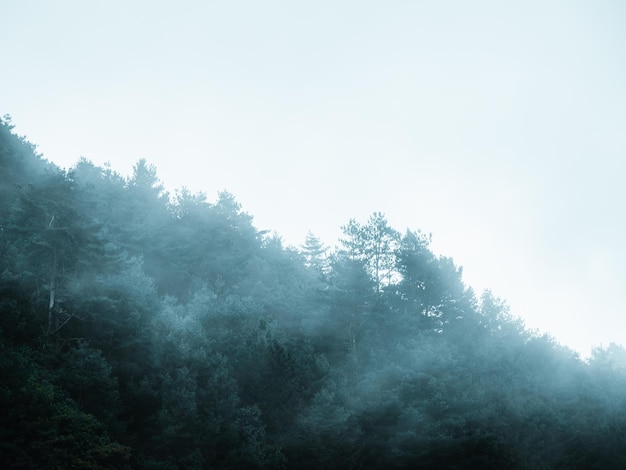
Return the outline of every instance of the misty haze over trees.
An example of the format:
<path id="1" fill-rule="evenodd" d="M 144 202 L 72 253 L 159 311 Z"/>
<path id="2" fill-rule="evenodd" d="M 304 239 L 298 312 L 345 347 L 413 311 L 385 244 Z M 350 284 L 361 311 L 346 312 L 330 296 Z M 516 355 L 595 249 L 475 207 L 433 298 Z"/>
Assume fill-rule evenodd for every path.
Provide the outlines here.
<path id="1" fill-rule="evenodd" d="M 223 191 L 213 203 L 184 189 L 166 194 L 154 167 L 140 159 L 130 179 L 83 159 L 67 172 L 44 160 L 27 140 L 14 134 L 8 116 L 0 121 L 0 381 L 0 458 L 3 468 L 162 469 L 241 468 L 529 468 L 626 468 L 626 351 L 617 345 L 595 350 L 587 362 L 544 335 L 526 330 L 520 321 L 511 316 L 505 303 L 487 291 L 478 296 L 463 284 L 461 269 L 451 259 L 433 254 L 429 235 L 419 231 L 398 232 L 377 212 L 365 221 L 348 220 L 338 250 L 329 250 L 311 233 L 299 249 L 285 247 L 278 236 L 256 229 L 233 195 Z"/>

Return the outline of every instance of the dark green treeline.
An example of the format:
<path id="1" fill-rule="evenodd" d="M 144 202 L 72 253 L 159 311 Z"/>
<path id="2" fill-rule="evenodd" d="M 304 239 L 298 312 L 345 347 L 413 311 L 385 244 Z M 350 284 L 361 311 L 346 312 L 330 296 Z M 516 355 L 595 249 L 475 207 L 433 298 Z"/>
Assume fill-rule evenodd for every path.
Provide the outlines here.
<path id="1" fill-rule="evenodd" d="M 152 166 L 140 160 L 129 179 L 82 159 L 67 172 L 44 160 L 30 143 L 13 133 L 9 117 L 0 120 L 0 461 L 2 468 L 44 469 L 359 468 L 529 468 L 626 468 L 626 353 L 618 345 L 596 350 L 587 363 L 547 337 L 527 331 L 489 291 L 478 297 L 463 284 L 461 271 L 450 258 L 437 256 L 429 249 L 430 237 L 419 231 L 396 232 L 378 212 L 365 221 L 348 221 L 339 248 L 330 252 L 311 234 L 299 250 L 284 247 L 278 237 L 258 231 L 230 193 L 222 192 L 214 204 L 184 189 L 167 195 Z"/>

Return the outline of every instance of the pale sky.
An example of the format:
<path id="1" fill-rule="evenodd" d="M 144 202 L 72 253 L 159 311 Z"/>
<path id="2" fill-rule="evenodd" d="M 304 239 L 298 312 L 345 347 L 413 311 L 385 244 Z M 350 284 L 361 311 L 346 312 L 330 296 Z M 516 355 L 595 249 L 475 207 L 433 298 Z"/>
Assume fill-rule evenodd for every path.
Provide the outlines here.
<path id="1" fill-rule="evenodd" d="M 464 268 L 464 280 L 478 292 L 487 287 L 510 304 L 513 314 L 585 355 L 594 346 L 626 342 L 626 184 L 626 2 L 616 1 L 261 1 L 20 1 L 0 4 L 0 114 L 11 114 L 18 133 L 26 135 L 46 158 L 68 169 L 82 156 L 127 175 L 140 157 L 154 164 L 170 192 L 183 186 L 206 193 L 211 202 L 222 189 L 232 192 L 260 229 L 275 229 L 289 245 L 300 245 L 310 229 L 332 247 L 350 217 L 364 222 L 373 211 L 382 211 L 394 228 L 432 231 L 434 252 L 450 256 Z"/>

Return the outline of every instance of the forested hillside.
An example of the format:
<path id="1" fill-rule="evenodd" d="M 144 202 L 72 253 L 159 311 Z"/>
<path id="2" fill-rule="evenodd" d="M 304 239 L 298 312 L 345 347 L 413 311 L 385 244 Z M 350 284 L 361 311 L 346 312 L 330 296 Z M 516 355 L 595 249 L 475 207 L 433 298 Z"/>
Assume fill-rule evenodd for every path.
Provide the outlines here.
<path id="1" fill-rule="evenodd" d="M 419 231 L 396 232 L 378 212 L 365 221 L 347 221 L 337 250 L 328 250 L 311 234 L 299 249 L 286 248 L 278 237 L 258 230 L 230 193 L 221 192 L 215 203 L 184 189 L 168 195 L 160 183 L 155 168 L 140 159 L 130 179 L 83 159 L 67 172 L 46 161 L 27 140 L 14 134 L 7 116 L 0 123 L 0 460 L 3 468 L 43 469 L 362 468 L 626 469 L 626 352 L 616 345 L 596 350 L 587 362 L 546 336 L 527 331 L 509 312 L 505 303 L 487 291 L 478 297 L 463 283 L 461 269 L 449 258 L 433 254 L 428 235 Z"/>

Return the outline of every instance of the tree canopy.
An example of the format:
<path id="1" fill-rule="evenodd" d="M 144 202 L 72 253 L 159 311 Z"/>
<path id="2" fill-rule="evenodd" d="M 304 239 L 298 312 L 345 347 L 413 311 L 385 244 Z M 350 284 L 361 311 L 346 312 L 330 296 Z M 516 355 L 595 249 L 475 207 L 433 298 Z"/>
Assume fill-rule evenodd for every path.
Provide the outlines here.
<path id="1" fill-rule="evenodd" d="M 67 172 L 46 161 L 26 139 L 15 134 L 8 116 L 0 120 L 0 374 L 0 407 L 0 461 L 4 468 L 183 469 L 218 468 L 522 468 L 626 468 L 626 351 L 618 344 L 595 350 L 587 361 L 547 336 L 529 330 L 511 314 L 505 301 L 487 291 L 478 296 L 464 284 L 460 267 L 450 258 L 432 253 L 430 236 L 418 230 L 396 231 L 378 211 L 365 221 L 348 220 L 338 249 L 330 250 L 310 232 L 299 249 L 284 246 L 279 236 L 258 230 L 231 193 L 219 192 L 215 203 L 184 188 L 167 194 L 154 166 L 140 159 L 129 179 L 82 158 Z"/>

